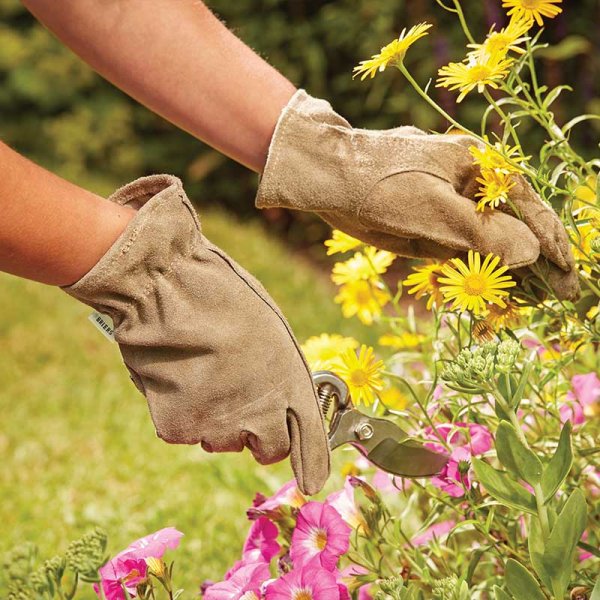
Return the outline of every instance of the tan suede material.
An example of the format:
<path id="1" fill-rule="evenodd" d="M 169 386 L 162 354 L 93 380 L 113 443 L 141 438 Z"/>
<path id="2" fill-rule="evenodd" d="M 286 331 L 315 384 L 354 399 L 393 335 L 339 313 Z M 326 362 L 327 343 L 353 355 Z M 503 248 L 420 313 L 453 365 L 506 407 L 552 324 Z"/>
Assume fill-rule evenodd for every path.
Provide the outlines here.
<path id="1" fill-rule="evenodd" d="M 300 89 L 292 98 L 280 116 L 271 144 L 265 169 L 260 182 L 256 203 L 259 209 L 276 206 L 315 212 L 331 225 L 365 242 L 407 257 L 445 259 L 466 253 L 469 249 L 500 256 L 502 263 L 513 269 L 530 265 L 539 260 L 543 270 L 550 272 L 552 285 L 560 298 L 575 298 L 579 289 L 567 234 L 559 218 L 539 197 L 520 175 L 510 197 L 519 218 L 507 206 L 500 210 L 477 212 L 474 194 L 478 191 L 478 169 L 468 148 L 479 142 L 472 137 L 460 135 L 429 135 L 414 127 L 401 127 L 385 131 L 375 131 L 353 128 L 323 100 L 315 99 Z"/>
<path id="2" fill-rule="evenodd" d="M 320 491 L 329 474 L 329 448 L 310 371 L 286 320 L 261 284 L 201 234 L 200 224 L 178 178 L 166 175 L 142 178 L 120 189 L 110 199 L 114 202 L 140 207 L 137 214 L 115 244 L 89 273 L 64 291 L 112 318 L 121 354 L 136 386 L 146 396 L 158 436 L 170 443 L 201 444 L 207 451 L 240 451 L 247 445 L 260 463 L 268 464 L 290 456 L 300 488 L 309 495 Z"/>

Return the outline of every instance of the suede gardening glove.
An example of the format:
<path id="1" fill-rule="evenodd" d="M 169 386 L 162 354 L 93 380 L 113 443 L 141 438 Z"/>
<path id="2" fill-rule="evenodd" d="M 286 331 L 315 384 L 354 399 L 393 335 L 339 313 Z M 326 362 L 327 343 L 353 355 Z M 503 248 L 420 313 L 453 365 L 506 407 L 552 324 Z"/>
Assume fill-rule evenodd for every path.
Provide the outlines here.
<path id="1" fill-rule="evenodd" d="M 310 495 L 320 490 L 329 475 L 329 447 L 310 371 L 288 324 L 262 285 L 202 235 L 198 219 L 177 177 L 158 175 L 137 180 L 117 191 L 110 199 L 122 205 L 129 204 L 139 210 L 126 229 L 98 264 L 78 282 L 64 289 L 69 294 L 113 319 L 116 340 L 135 386 L 146 396 L 158 436 L 169 443 L 200 444 L 210 452 L 241 451 L 246 445 L 261 464 L 275 463 L 289 454 L 300 489 Z"/>
<path id="2" fill-rule="evenodd" d="M 325 101 L 313 98 L 300 89 L 284 109 L 276 126 L 256 200 L 258 208 L 281 207 L 315 212 L 331 225 L 365 242 L 406 257 L 448 259 L 473 249 L 483 254 L 494 253 L 512 270 L 533 265 L 545 275 L 558 297 L 568 299 L 576 297 L 579 290 L 577 276 L 567 234 L 558 216 L 546 205 L 521 176 L 517 176 L 509 198 L 521 218 L 516 218 L 505 205 L 502 210 L 477 212 L 474 197 L 479 187 L 479 169 L 473 162 L 469 147 L 480 142 L 467 135 L 429 135 L 413 127 L 401 127 L 385 131 L 355 129 Z"/>

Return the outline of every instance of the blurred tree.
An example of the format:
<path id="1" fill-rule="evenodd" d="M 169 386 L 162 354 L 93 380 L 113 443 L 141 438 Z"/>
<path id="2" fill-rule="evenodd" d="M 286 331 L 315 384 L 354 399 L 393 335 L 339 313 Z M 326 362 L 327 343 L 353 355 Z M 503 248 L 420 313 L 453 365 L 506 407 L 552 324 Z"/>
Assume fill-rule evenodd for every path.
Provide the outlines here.
<path id="1" fill-rule="evenodd" d="M 116 184 L 150 172 L 173 172 L 183 177 L 193 197 L 227 206 L 245 217 L 252 213 L 256 176 L 156 117 L 92 73 L 83 63 L 38 25 L 17 0 L 0 0 L 0 137 L 35 160 L 64 175 L 106 193 Z M 398 72 L 391 70 L 369 82 L 351 79 L 352 67 L 393 39 L 403 27 L 427 20 L 436 27 L 407 54 L 407 65 L 423 86 L 435 75 L 439 65 L 464 58 L 465 40 L 454 16 L 443 10 L 434 0 L 270 0 L 209 0 L 208 5 L 243 39 L 293 81 L 315 95 L 329 99 L 336 109 L 357 126 L 383 128 L 412 123 L 424 129 L 444 130 L 446 124 L 418 98 Z M 584 112 L 600 113 L 600 37 L 596 29 L 600 18 L 600 0 L 581 0 L 563 3 L 564 12 L 549 23 L 544 38 L 553 45 L 542 60 L 541 78 L 550 85 L 569 84 L 575 91 L 561 96 L 554 106 L 559 121 Z M 327 229 L 309 215 L 287 215 L 281 211 L 269 215 L 293 242 L 311 242 L 321 237 Z M 493 22 L 502 25 L 506 19 L 499 0 L 466 3 L 476 38 L 482 39 Z M 476 128 L 482 104 L 474 97 L 456 106 L 454 94 L 431 86 L 430 93 L 466 124 Z M 589 155 L 597 151 L 599 130 L 592 125 L 575 129 L 576 144 Z M 534 131 L 525 137 L 533 144 L 540 142 Z"/>

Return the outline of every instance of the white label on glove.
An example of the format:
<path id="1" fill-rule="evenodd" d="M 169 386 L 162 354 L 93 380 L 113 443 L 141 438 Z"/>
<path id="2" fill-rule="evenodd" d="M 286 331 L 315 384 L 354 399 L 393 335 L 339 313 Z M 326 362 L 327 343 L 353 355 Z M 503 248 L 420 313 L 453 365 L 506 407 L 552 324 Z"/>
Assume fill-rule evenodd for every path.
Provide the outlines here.
<path id="1" fill-rule="evenodd" d="M 114 328 L 112 320 L 109 316 L 107 316 L 95 311 L 88 318 L 105 337 L 111 342 L 115 342 L 114 333 Z"/>

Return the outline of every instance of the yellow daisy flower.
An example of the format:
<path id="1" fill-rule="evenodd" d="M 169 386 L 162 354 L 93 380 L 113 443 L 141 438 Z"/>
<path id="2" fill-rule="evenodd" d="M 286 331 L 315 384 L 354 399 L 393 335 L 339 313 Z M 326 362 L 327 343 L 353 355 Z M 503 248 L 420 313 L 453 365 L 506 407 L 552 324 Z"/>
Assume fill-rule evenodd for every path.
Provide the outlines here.
<path id="1" fill-rule="evenodd" d="M 502 53 L 491 56 L 471 55 L 462 63 L 452 63 L 439 69 L 439 77 L 436 87 L 446 87 L 452 90 L 461 90 L 456 102 L 460 103 L 468 93 L 475 89 L 482 93 L 486 85 L 497 90 L 500 81 L 506 77 L 513 62 L 512 58 L 507 58 Z"/>
<path id="2" fill-rule="evenodd" d="M 563 325 L 560 331 L 559 338 L 561 348 L 573 352 L 575 352 L 588 344 L 588 335 L 586 335 L 586 331 L 579 325 L 577 321 L 572 318 L 567 317 L 566 324 Z"/>
<path id="3" fill-rule="evenodd" d="M 496 331 L 505 328 L 513 328 L 518 324 L 520 316 L 520 311 L 519 306 L 515 301 L 507 300 L 504 307 L 494 304 L 489 305 L 486 319 L 494 329 Z"/>
<path id="4" fill-rule="evenodd" d="M 412 273 L 403 281 L 403 285 L 412 288 L 408 290 L 408 294 L 415 294 L 415 298 L 418 299 L 428 295 L 427 308 L 430 311 L 434 303 L 439 307 L 443 302 L 443 296 L 440 291 L 440 285 L 438 279 L 442 274 L 442 264 L 433 262 L 432 263 L 419 266 L 413 268 L 414 273 Z"/>
<path id="5" fill-rule="evenodd" d="M 484 318 L 473 325 L 473 335 L 476 340 L 480 342 L 488 342 L 493 341 L 494 337 L 494 330 L 488 321 Z"/>
<path id="6" fill-rule="evenodd" d="M 468 255 L 468 265 L 458 258 L 454 258 L 443 266 L 443 272 L 445 276 L 439 279 L 442 284 L 441 291 L 446 302 L 453 301 L 451 309 L 470 310 L 477 315 L 482 314 L 487 307 L 487 303 L 497 304 L 502 307 L 507 306 L 502 297 L 509 296 L 506 289 L 516 285 L 510 275 L 503 275 L 509 268 L 505 266 L 496 268 L 501 258 L 492 254 L 487 254 L 482 265 L 480 253 L 469 250 Z"/>
<path id="7" fill-rule="evenodd" d="M 341 285 L 358 281 L 376 279 L 378 275 L 385 273 L 388 268 L 395 258 L 395 254 L 382 250 L 378 250 L 372 246 L 367 246 L 362 253 L 357 251 L 353 257 L 343 262 L 335 263 L 332 273 L 332 281 L 338 285 Z"/>
<path id="8" fill-rule="evenodd" d="M 590 205 L 596 204 L 596 191 L 598 184 L 597 176 L 589 176 L 583 184 L 576 186 L 573 193 L 574 195 L 573 209 L 577 209 L 586 207 Z"/>
<path id="9" fill-rule="evenodd" d="M 575 260 L 581 263 L 581 268 L 588 273 L 591 273 L 592 267 L 590 264 L 594 252 L 592 244 L 596 238 L 600 237 L 600 230 L 596 228 L 594 221 L 582 223 L 577 223 L 577 228 L 580 238 L 574 237 L 576 243 L 572 243 L 571 246 Z"/>
<path id="10" fill-rule="evenodd" d="M 388 387 L 379 392 L 378 397 L 386 409 L 400 411 L 405 409 L 409 403 L 409 398 L 396 387 Z"/>
<path id="11" fill-rule="evenodd" d="M 427 35 L 428 31 L 433 25 L 426 23 L 421 23 L 412 27 L 408 31 L 405 27 L 398 38 L 382 48 L 378 54 L 373 55 L 370 59 L 362 61 L 353 69 L 353 78 L 361 74 L 361 80 L 364 80 L 369 75 L 372 79 L 378 71 L 382 73 L 389 64 L 396 65 L 402 62 L 405 56 L 407 49 L 419 39 Z"/>
<path id="12" fill-rule="evenodd" d="M 324 244 L 327 248 L 327 255 L 332 255 L 338 253 L 343 253 L 355 249 L 363 243 L 359 240 L 354 238 L 339 230 L 333 230 L 332 237 L 324 242 Z"/>
<path id="13" fill-rule="evenodd" d="M 495 210 L 499 205 L 507 202 L 510 189 L 516 184 L 511 180 L 511 175 L 500 171 L 484 169 L 481 177 L 477 177 L 476 181 L 481 184 L 479 191 L 474 195 L 480 199 L 477 204 L 476 210 L 482 212 L 488 207 Z"/>
<path id="14" fill-rule="evenodd" d="M 328 370 L 331 366 L 332 361 L 341 354 L 349 350 L 357 348 L 359 344 L 356 340 L 350 337 L 345 337 L 338 334 L 324 334 L 317 336 L 313 336 L 307 339 L 302 346 L 302 350 L 312 370 Z"/>
<path id="15" fill-rule="evenodd" d="M 426 339 L 424 335 L 411 332 L 404 332 L 399 335 L 388 333 L 381 336 L 378 341 L 380 346 L 389 347 L 398 350 L 416 348 Z"/>
<path id="16" fill-rule="evenodd" d="M 562 8 L 556 5 L 561 3 L 563 0 L 503 0 L 502 7 L 510 9 L 507 14 L 512 15 L 516 18 L 524 17 L 536 21 L 539 26 L 543 25 L 542 17 L 553 18 L 561 12 Z"/>
<path id="17" fill-rule="evenodd" d="M 376 393 L 383 389 L 383 382 L 381 378 L 381 374 L 385 365 L 382 360 L 376 360 L 373 348 L 362 344 L 358 353 L 353 350 L 349 350 L 345 353 L 341 355 L 335 366 L 336 372 L 347 384 L 353 401 L 357 404 L 371 405 L 376 398 Z"/>
<path id="18" fill-rule="evenodd" d="M 473 329 L 473 332 L 476 338 L 481 341 L 490 341 L 494 339 L 494 334 L 505 328 L 513 328 L 518 325 L 520 317 L 520 308 L 518 304 L 508 299 L 504 307 L 493 304 L 488 305 L 487 310 L 483 313 L 484 318 L 476 322 Z"/>
<path id="19" fill-rule="evenodd" d="M 506 157 L 512 160 L 516 158 L 522 162 L 528 161 L 532 156 L 520 156 L 521 151 L 519 147 L 515 146 L 512 147 L 504 145 L 497 141 L 493 147 L 486 146 L 482 149 L 474 145 L 468 148 L 473 157 L 473 162 L 483 170 L 486 169 L 493 170 L 505 173 L 519 172 L 521 171 L 507 162 Z"/>
<path id="20" fill-rule="evenodd" d="M 508 26 L 496 32 L 493 25 L 483 44 L 469 44 L 468 47 L 473 49 L 473 54 L 492 56 L 505 54 L 511 51 L 522 54 L 526 51 L 518 45 L 528 40 L 526 34 L 533 24 L 533 20 L 523 15 L 512 17 Z"/>
<path id="21" fill-rule="evenodd" d="M 341 305 L 342 314 L 346 318 L 350 318 L 355 315 L 363 324 L 370 325 L 381 315 L 383 307 L 389 302 L 390 298 L 389 294 L 375 285 L 367 281 L 362 280 L 348 283 L 341 286 L 339 292 L 333 301 Z"/>

